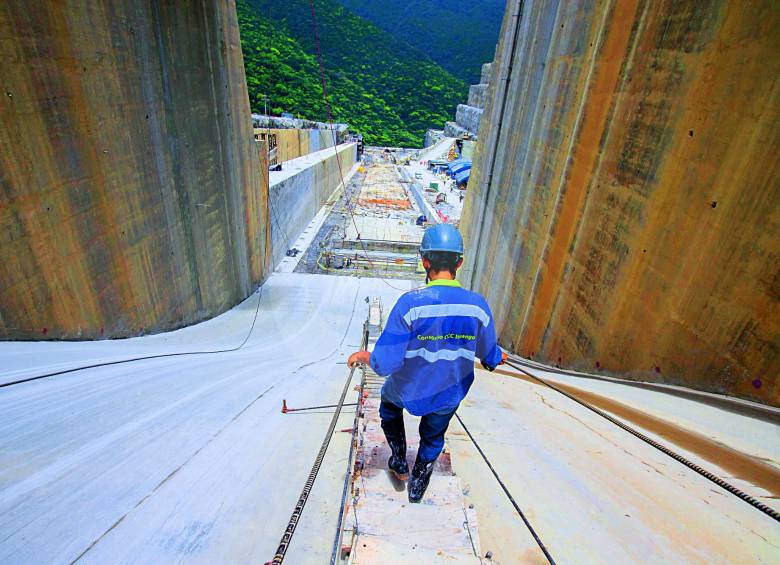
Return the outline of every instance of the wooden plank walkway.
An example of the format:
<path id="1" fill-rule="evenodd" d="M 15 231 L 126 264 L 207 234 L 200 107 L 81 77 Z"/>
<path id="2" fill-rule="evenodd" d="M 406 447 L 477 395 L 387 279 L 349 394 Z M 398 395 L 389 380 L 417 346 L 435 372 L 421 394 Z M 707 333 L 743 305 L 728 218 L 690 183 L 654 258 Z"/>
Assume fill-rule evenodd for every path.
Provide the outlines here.
<path id="1" fill-rule="evenodd" d="M 373 565 L 405 563 L 481 563 L 475 511 L 465 506 L 461 482 L 452 470 L 450 455 L 447 447 L 438 460 L 426 494 L 420 504 L 409 504 L 405 483 L 395 480 L 386 466 L 391 453 L 381 429 L 379 414 L 380 393 L 384 378 L 375 374 L 370 368 L 366 368 L 363 381 L 362 415 L 359 419 L 358 442 L 352 484 L 352 497 L 347 506 L 342 548 L 351 565 Z M 407 459 L 411 468 L 415 460 L 419 436 L 416 428 L 420 419 L 406 415 L 406 423 L 408 448 Z M 375 300 L 371 305 L 369 320 L 369 348 L 373 346 L 381 330 L 381 307 Z"/>

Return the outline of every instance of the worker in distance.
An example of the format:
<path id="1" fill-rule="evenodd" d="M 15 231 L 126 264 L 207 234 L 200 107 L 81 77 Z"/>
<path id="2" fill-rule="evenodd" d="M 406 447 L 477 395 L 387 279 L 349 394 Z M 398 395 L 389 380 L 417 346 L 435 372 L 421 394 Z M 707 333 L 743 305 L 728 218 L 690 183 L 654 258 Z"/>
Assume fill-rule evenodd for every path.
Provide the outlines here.
<path id="1" fill-rule="evenodd" d="M 409 480 L 403 410 L 422 417 L 419 428 L 420 440 L 419 448 L 408 485 L 409 502 L 420 502 L 428 486 L 435 462 L 443 449 L 445 433 L 451 420 L 474 380 L 474 360 L 479 357 L 483 367 L 491 371 L 504 362 L 507 356 L 497 344 L 494 321 L 489 306 L 483 297 L 462 287 L 455 277 L 463 261 L 464 242 L 457 228 L 448 224 L 439 224 L 425 230 L 420 249 L 422 262 L 427 274 L 426 286 L 403 294 L 396 303 L 372 352 L 358 350 L 348 358 L 350 368 L 359 363 L 367 364 L 379 375 L 388 377 L 382 388 L 380 408 L 381 425 L 392 453 L 387 466 L 398 480 Z"/>

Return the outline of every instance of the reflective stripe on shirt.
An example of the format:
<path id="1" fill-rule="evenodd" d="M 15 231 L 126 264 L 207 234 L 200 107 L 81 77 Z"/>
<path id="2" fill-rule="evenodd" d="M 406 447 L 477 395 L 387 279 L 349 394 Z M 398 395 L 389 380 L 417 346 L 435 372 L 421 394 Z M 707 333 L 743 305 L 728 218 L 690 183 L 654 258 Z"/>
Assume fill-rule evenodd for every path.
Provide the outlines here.
<path id="1" fill-rule="evenodd" d="M 410 325 L 414 320 L 426 318 L 456 316 L 460 316 L 476 318 L 482 323 L 483 327 L 487 327 L 490 322 L 490 317 L 483 309 L 476 305 L 470 304 L 432 304 L 420 306 L 410 308 L 408 312 L 403 317 L 404 321 Z"/>
<path id="2" fill-rule="evenodd" d="M 475 358 L 475 351 L 462 348 L 455 350 L 450 350 L 444 349 L 437 351 L 432 351 L 425 349 L 408 350 L 405 354 L 405 358 L 421 357 L 430 363 L 440 360 L 446 360 L 451 361 L 460 358 L 464 358 L 473 361 Z"/>

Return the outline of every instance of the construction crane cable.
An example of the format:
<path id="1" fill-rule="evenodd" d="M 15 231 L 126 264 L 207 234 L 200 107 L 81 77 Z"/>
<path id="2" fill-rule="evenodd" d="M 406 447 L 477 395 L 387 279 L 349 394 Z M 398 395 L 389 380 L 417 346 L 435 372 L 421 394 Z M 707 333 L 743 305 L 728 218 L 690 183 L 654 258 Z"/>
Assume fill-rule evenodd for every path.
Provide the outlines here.
<path id="1" fill-rule="evenodd" d="M 651 446 L 655 448 L 744 501 L 780 523 L 780 513 L 772 508 L 727 482 L 716 475 L 693 462 L 614 417 L 552 384 L 546 380 L 532 374 L 522 367 L 515 360 L 507 360 L 507 364 L 549 388 L 563 395 L 621 428 Z"/>
<path id="2" fill-rule="evenodd" d="M 327 93 L 326 79 L 316 18 L 316 12 L 313 0 L 309 0 L 317 58 L 319 66 L 321 84 L 326 111 L 327 119 L 331 132 L 336 160 L 341 182 L 346 194 L 346 184 L 344 178 L 342 166 L 339 154 L 337 137 L 332 118 L 331 105 Z M 371 266 L 372 270 L 376 267 L 369 254 L 367 247 L 362 239 L 358 239 L 362 248 L 367 261 Z M 353 211 L 348 202 L 345 208 L 349 214 L 356 231 L 359 235 L 359 231 Z M 401 289 L 394 286 L 384 279 L 380 277 L 380 279 L 383 283 L 397 291 L 405 292 L 408 289 Z"/>
<path id="3" fill-rule="evenodd" d="M 276 553 L 271 561 L 266 564 L 280 565 L 285 557 L 291 541 L 322 464 L 340 415 L 343 404 L 355 371 L 355 367 L 351 367 L 345 383 L 338 404 L 317 456 L 292 513 L 278 546 Z M 366 349 L 368 342 L 368 327 L 364 324 L 362 347 Z"/>

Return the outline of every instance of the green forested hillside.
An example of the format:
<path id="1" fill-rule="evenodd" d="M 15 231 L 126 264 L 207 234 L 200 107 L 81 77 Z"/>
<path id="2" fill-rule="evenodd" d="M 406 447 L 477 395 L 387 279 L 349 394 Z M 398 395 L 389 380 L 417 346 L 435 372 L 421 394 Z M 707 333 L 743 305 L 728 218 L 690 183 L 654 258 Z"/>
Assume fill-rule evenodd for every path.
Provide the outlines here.
<path id="1" fill-rule="evenodd" d="M 435 61 L 454 75 L 471 84 L 479 82 L 481 65 L 493 60 L 505 8 L 505 0 L 482 0 L 475 2 L 461 2 L 450 0 L 397 0 L 389 1 L 339 0 L 340 3 L 358 15 L 367 19 L 394 36 L 425 52 Z"/>
<path id="2" fill-rule="evenodd" d="M 468 89 L 466 83 L 454 77 L 421 52 L 350 12 L 334 0 L 314 0 L 327 83 L 334 120 L 348 122 L 352 130 L 363 134 L 368 145 L 421 146 L 426 128 L 441 128 L 445 121 L 452 119 L 457 104 L 466 100 Z M 282 2 L 267 0 L 237 0 L 242 46 L 252 111 L 263 112 L 263 94 L 269 97 L 269 110 L 276 114 L 290 112 L 305 118 L 324 121 L 326 117 L 308 0 L 289 0 Z"/>

